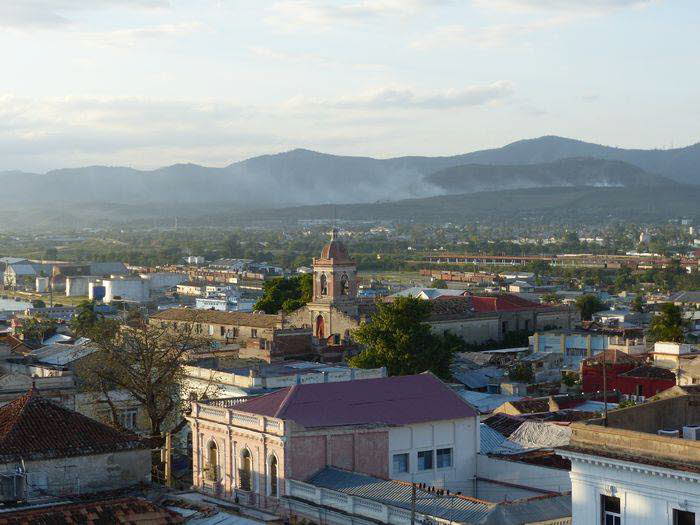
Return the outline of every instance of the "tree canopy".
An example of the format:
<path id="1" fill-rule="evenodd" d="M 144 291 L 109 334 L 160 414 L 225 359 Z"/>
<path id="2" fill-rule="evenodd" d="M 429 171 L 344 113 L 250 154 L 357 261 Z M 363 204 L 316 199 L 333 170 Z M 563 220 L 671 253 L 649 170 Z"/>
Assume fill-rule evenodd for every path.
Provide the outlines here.
<path id="1" fill-rule="evenodd" d="M 313 278 L 311 274 L 300 274 L 287 278 L 276 278 L 265 282 L 263 288 L 263 296 L 258 300 L 254 306 L 255 310 L 264 312 L 270 314 L 275 314 L 282 310 L 288 313 L 301 307 L 312 300 L 313 286 Z"/>
<path id="2" fill-rule="evenodd" d="M 450 375 L 450 363 L 455 352 L 461 350 L 464 341 L 452 334 L 441 335 L 434 334 L 426 322 L 431 312 L 431 302 L 409 297 L 401 297 L 390 303 L 379 303 L 377 312 L 373 315 L 371 321 L 363 324 L 352 333 L 352 339 L 364 348 L 360 354 L 350 359 L 350 365 L 361 368 L 373 368 L 385 366 L 390 375 L 406 375 L 430 371 L 443 378 L 448 379 Z"/>
<path id="3" fill-rule="evenodd" d="M 607 310 L 607 306 L 595 295 L 591 294 L 587 294 L 581 296 L 576 299 L 575 306 L 580 311 L 582 320 L 591 320 L 593 314 L 600 311 Z"/>
<path id="4" fill-rule="evenodd" d="M 208 346 L 208 341 L 196 333 L 196 323 L 183 323 L 178 327 L 161 327 L 142 323 L 132 326 L 122 325 L 118 320 L 98 319 L 87 332 L 92 339 L 91 345 L 98 350 L 81 362 L 77 370 L 83 390 L 102 396 L 111 410 L 113 419 L 117 425 L 117 410 L 112 399 L 114 391 L 125 391 L 143 406 L 150 421 L 151 436 L 158 436 L 165 427 L 183 427 L 182 409 L 187 400 L 184 383 L 185 378 L 182 363 L 191 353 Z"/>
<path id="5" fill-rule="evenodd" d="M 665 303 L 660 308 L 659 312 L 652 319 L 648 332 L 649 338 L 653 341 L 684 342 L 684 322 L 681 307 L 675 305 L 671 303 Z"/>

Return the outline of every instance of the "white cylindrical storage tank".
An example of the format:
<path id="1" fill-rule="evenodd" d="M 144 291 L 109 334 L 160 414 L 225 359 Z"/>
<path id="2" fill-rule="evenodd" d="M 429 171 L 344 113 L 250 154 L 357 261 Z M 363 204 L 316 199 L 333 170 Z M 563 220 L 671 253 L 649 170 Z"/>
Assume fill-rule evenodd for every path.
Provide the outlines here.
<path id="1" fill-rule="evenodd" d="M 65 293 L 67 297 L 84 296 L 88 295 L 89 290 L 88 289 L 89 280 L 83 276 L 71 276 L 66 278 L 66 289 Z"/>
<path id="2" fill-rule="evenodd" d="M 148 290 L 149 290 L 148 283 L 138 278 L 127 278 L 125 279 L 117 278 L 102 280 L 105 287 L 105 302 L 109 303 L 116 300 L 121 300 L 133 302 L 143 302 L 147 300 L 149 295 Z"/>
<path id="3" fill-rule="evenodd" d="M 170 272 L 156 272 L 152 273 L 144 273 L 139 276 L 144 280 L 150 282 L 150 290 L 156 290 L 173 287 L 188 280 L 188 276 L 184 273 Z"/>
<path id="4" fill-rule="evenodd" d="M 49 287 L 49 278 L 47 277 L 38 277 L 36 278 L 35 287 L 37 292 L 40 293 L 44 293 L 48 291 Z"/>

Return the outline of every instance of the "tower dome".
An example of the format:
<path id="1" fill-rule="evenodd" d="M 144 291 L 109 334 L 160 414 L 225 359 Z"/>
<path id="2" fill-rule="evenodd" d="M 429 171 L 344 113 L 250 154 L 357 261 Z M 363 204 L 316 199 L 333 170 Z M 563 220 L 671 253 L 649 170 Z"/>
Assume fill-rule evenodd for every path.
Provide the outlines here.
<path id="1" fill-rule="evenodd" d="M 331 239 L 323 248 L 320 259 L 331 259 L 336 263 L 351 262 L 347 249 L 344 244 L 338 238 L 338 234 L 337 229 L 334 228 L 331 232 Z"/>

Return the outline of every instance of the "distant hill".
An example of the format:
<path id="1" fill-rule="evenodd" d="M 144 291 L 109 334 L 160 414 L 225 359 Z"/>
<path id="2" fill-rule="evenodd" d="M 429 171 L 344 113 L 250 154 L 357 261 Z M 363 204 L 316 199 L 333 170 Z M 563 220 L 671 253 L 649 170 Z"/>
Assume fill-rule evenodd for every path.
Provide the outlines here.
<path id="1" fill-rule="evenodd" d="M 579 222 L 589 224 L 602 224 L 612 220 L 628 220 L 636 223 L 684 217 L 700 219 L 700 186 L 674 184 L 670 186 L 604 187 L 568 187 L 532 188 L 451 195 L 368 204 L 304 206 L 253 212 L 229 214 L 198 219 L 214 224 L 224 220 L 243 221 L 277 221 L 288 223 L 298 220 L 328 219 L 335 217 L 345 220 L 397 221 L 427 223 L 462 222 L 478 221 L 484 223 L 492 221 L 506 224 L 516 222 L 524 218 L 547 222 Z"/>
<path id="2" fill-rule="evenodd" d="M 426 157 L 410 156 L 387 159 L 332 155 L 299 149 L 277 154 L 259 156 L 221 168 L 204 167 L 192 164 L 180 164 L 148 171 L 122 167 L 99 166 L 51 171 L 43 175 L 13 171 L 0 173 L 0 202 L 31 199 L 35 202 L 106 202 L 126 204 L 227 202 L 240 207 L 252 208 L 331 203 L 361 203 L 433 196 L 462 189 L 447 189 L 441 175 L 432 175 L 448 168 L 473 164 L 511 166 L 550 163 L 572 158 L 593 158 L 624 162 L 645 171 L 682 183 L 700 184 L 700 144 L 672 150 L 626 150 L 557 137 L 542 137 L 537 139 L 519 141 L 500 148 L 447 157 Z M 546 174 L 542 172 L 527 183 L 549 186 L 565 186 L 571 184 L 571 167 L 564 163 L 558 173 L 554 167 Z M 511 187 L 505 170 L 499 177 L 505 188 Z M 591 168 L 580 172 L 589 175 L 597 170 Z M 478 180 L 478 173 L 474 172 L 471 180 Z M 629 168 L 621 168 L 621 172 L 631 172 Z M 436 185 L 428 180 L 442 181 Z"/>
<path id="3" fill-rule="evenodd" d="M 467 193 L 525 188 L 537 188 L 575 186 L 614 187 L 657 186 L 676 184 L 666 177 L 649 174 L 640 168 L 624 162 L 589 158 L 574 158 L 539 164 L 507 165 L 494 165 L 470 164 L 452 167 L 441 170 L 426 177 L 426 181 L 438 187 L 446 193 Z"/>
<path id="4" fill-rule="evenodd" d="M 103 227 L 118 224 L 130 224 L 145 228 L 174 226 L 176 216 L 181 227 L 214 227 L 268 223 L 291 225 L 300 220 L 329 220 L 336 217 L 340 220 L 371 221 L 394 221 L 442 224 L 448 222 L 511 225 L 520 225 L 525 221 L 541 224 L 603 224 L 615 220 L 630 221 L 635 223 L 654 222 L 682 217 L 700 220 L 700 186 L 674 184 L 667 186 L 589 187 L 582 186 L 519 189 L 448 195 L 416 199 L 405 199 L 391 202 L 300 206 L 274 209 L 262 207 L 250 209 L 219 201 L 192 204 L 179 202 L 161 203 L 119 204 L 102 202 L 58 203 L 47 205 L 31 201 L 10 202 L 0 206 L 0 223 L 6 229 L 78 229 L 88 227 Z"/>
<path id="5" fill-rule="evenodd" d="M 478 151 L 460 156 L 463 160 L 462 164 L 485 164 L 512 165 L 545 163 L 568 158 L 584 157 L 624 161 L 648 172 L 658 174 L 683 183 L 700 184 L 700 143 L 681 148 L 662 150 L 655 149 L 649 150 L 616 148 L 555 136 L 546 136 L 538 138 L 517 141 L 499 148 Z"/>

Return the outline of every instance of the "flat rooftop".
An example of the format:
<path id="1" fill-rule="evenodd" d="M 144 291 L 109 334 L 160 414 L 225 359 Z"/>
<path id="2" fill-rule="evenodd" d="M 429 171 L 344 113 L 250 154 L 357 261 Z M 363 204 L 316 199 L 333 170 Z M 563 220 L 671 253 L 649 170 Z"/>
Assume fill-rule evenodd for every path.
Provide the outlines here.
<path id="1" fill-rule="evenodd" d="M 696 473 L 700 473 L 700 441 L 683 438 L 684 428 L 700 425 L 700 392 L 680 387 L 674 387 L 659 394 L 649 402 L 631 407 L 610 411 L 606 422 L 604 418 L 597 418 L 572 424 L 572 436 L 569 446 L 561 447 L 562 451 L 598 456 Z M 659 430 L 678 431 L 679 437 L 659 435 Z"/>
<path id="2" fill-rule="evenodd" d="M 349 367 L 345 365 L 329 365 L 321 363 L 304 361 L 292 361 L 274 364 L 269 364 L 261 360 L 251 359 L 241 359 L 233 361 L 226 360 L 224 366 L 219 366 L 218 362 L 215 358 L 210 360 L 204 360 L 193 363 L 192 366 L 196 366 L 232 374 L 244 376 L 249 376 L 251 371 L 255 373 L 258 377 L 279 377 L 290 376 L 300 374 L 317 374 L 348 371 Z"/>

